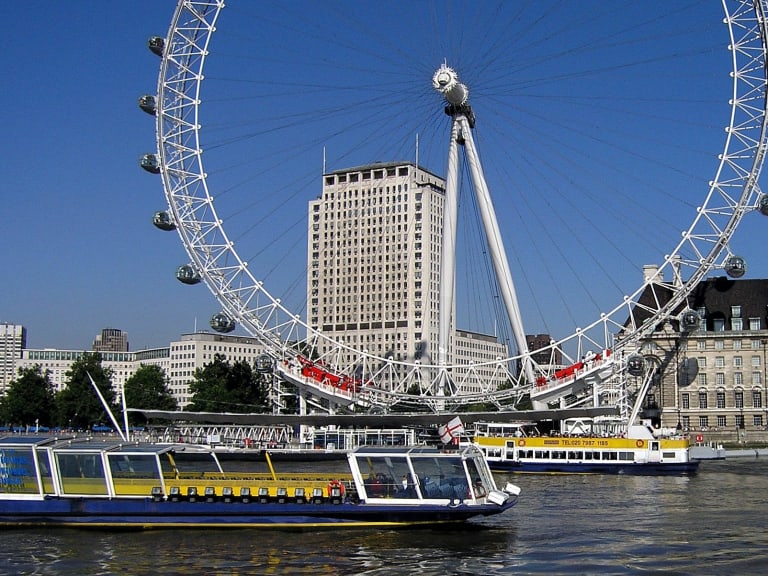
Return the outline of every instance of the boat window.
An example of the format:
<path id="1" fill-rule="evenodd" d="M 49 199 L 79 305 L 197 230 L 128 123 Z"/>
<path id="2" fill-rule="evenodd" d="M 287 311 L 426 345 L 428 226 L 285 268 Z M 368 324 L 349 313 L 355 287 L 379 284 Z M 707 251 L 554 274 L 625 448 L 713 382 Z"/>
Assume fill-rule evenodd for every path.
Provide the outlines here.
<path id="1" fill-rule="evenodd" d="M 116 454 L 109 454 L 108 459 L 111 473 L 113 478 L 159 479 L 159 475 L 154 455 L 138 455 Z"/>
<path id="2" fill-rule="evenodd" d="M 535 454 L 535 458 L 542 459 L 548 459 L 549 455 L 548 451 L 544 450 L 536 450 L 534 454 Z"/>
<path id="3" fill-rule="evenodd" d="M 418 477 L 421 492 L 424 498 L 466 498 L 466 477 L 462 461 L 458 458 L 412 458 L 412 465 Z M 476 478 L 480 476 L 473 460 L 468 460 L 470 471 Z"/>
<path id="4" fill-rule="evenodd" d="M 170 459 L 177 471 L 182 473 L 219 472 L 220 468 L 211 453 L 205 452 L 183 452 L 179 451 L 169 455 L 166 461 Z M 166 465 L 164 462 L 163 468 L 166 472 Z"/>
<path id="5" fill-rule="evenodd" d="M 8 448 L 0 448 L 0 494 L 5 493 L 39 493 L 35 468 L 31 447 L 14 449 Z"/>
<path id="6" fill-rule="evenodd" d="M 391 497 L 412 498 L 416 497 L 412 475 L 405 457 L 359 457 L 358 462 L 361 473 L 365 479 L 366 491 L 369 497 Z"/>
<path id="7" fill-rule="evenodd" d="M 626 461 L 633 461 L 634 459 L 634 453 L 632 452 L 627 452 L 621 451 L 623 452 L 619 452 L 619 460 Z"/>
<path id="8" fill-rule="evenodd" d="M 115 493 L 123 495 L 148 495 L 153 487 L 160 484 L 160 475 L 155 456 L 151 454 L 108 454 L 108 460 Z"/>
<path id="9" fill-rule="evenodd" d="M 615 452 L 602 452 L 602 459 L 604 460 L 608 460 L 613 461 L 618 460 L 618 454 Z"/>
<path id="10" fill-rule="evenodd" d="M 38 463 L 40 468 L 40 475 L 42 480 L 43 492 L 46 494 L 54 494 L 55 490 L 52 475 L 48 450 L 38 449 L 37 452 Z"/>
<path id="11" fill-rule="evenodd" d="M 572 451 L 568 452 L 568 459 L 575 460 L 579 460 L 583 459 L 583 452 L 579 451 Z"/>
<path id="12" fill-rule="evenodd" d="M 674 460 L 676 457 L 675 453 L 673 452 L 662 452 L 662 458 Z"/>
<path id="13" fill-rule="evenodd" d="M 480 469 L 479 465 L 479 461 L 475 459 L 467 459 L 466 464 L 467 472 L 472 482 L 475 498 L 480 498 L 486 496 L 495 486 L 491 477 L 489 477 L 487 468 Z M 461 487 L 463 490 L 463 485 Z"/>
<path id="14" fill-rule="evenodd" d="M 62 492 L 66 494 L 107 494 L 106 479 L 100 454 L 90 453 L 56 453 L 55 457 L 60 474 Z"/>

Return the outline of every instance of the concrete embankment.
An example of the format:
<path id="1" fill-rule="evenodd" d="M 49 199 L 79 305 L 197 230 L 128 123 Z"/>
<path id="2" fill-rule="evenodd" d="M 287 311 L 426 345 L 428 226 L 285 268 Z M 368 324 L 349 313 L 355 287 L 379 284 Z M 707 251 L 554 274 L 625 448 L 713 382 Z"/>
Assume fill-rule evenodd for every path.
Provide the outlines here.
<path id="1" fill-rule="evenodd" d="M 726 459 L 737 458 L 745 458 L 768 457 L 768 448 L 743 448 L 739 449 L 725 449 L 725 455 Z"/>

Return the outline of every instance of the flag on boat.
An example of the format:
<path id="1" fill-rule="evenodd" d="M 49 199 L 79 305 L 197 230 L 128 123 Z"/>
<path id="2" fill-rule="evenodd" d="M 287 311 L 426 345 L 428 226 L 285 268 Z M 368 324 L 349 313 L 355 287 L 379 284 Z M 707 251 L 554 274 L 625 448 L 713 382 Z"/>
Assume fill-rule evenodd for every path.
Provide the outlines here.
<path id="1" fill-rule="evenodd" d="M 442 442 L 446 444 L 450 443 L 455 440 L 456 442 L 463 431 L 464 433 L 464 427 L 460 418 L 456 416 L 445 425 L 439 426 L 438 433 Z"/>

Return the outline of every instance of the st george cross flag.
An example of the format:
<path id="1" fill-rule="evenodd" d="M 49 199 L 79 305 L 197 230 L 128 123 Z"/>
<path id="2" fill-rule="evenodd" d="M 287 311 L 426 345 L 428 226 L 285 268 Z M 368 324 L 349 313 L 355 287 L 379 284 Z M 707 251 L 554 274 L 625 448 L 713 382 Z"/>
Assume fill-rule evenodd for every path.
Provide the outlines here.
<path id="1" fill-rule="evenodd" d="M 460 418 L 456 416 L 445 425 L 440 426 L 438 429 L 438 433 L 443 443 L 448 444 L 455 440 L 458 440 L 459 436 L 464 430 L 463 424 Z"/>

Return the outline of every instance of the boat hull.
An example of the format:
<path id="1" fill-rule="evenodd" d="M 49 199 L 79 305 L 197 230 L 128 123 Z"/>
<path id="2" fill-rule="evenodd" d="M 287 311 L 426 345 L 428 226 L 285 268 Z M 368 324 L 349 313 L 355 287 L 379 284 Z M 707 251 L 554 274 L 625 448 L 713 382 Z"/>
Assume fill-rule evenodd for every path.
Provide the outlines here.
<path id="1" fill-rule="evenodd" d="M 314 529 L 325 527 L 403 527 L 463 522 L 473 517 L 498 514 L 513 506 L 517 499 L 513 497 L 503 504 L 469 505 L 458 503 L 454 505 L 420 503 L 416 505 L 402 504 L 395 505 L 342 502 L 338 504 L 291 503 L 223 502 L 156 501 L 151 498 L 121 499 L 51 497 L 39 500 L 5 500 L 0 503 L 0 526 L 9 527 L 38 526 L 57 526 L 107 528 L 174 528 L 181 527 Z"/>
<path id="2" fill-rule="evenodd" d="M 695 460 L 684 462 L 656 463 L 566 463 L 542 462 L 488 461 L 491 471 L 509 473 L 561 474 L 651 475 L 694 475 L 697 471 L 699 462 Z"/>

